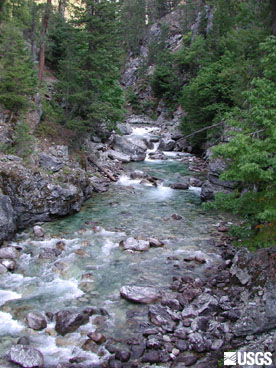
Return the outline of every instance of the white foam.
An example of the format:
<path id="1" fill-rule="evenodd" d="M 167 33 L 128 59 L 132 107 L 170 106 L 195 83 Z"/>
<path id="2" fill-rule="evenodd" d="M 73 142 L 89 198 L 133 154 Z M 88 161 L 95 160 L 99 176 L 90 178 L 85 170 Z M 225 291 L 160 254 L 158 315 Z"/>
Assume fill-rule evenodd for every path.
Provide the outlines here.
<path id="1" fill-rule="evenodd" d="M 175 158 L 180 157 L 178 158 L 183 157 L 191 156 L 191 154 L 187 153 L 172 151 L 163 151 L 164 155 L 167 157 Z"/>
<path id="2" fill-rule="evenodd" d="M 6 304 L 4 303 L 9 300 L 19 299 L 23 296 L 22 295 L 12 291 L 8 290 L 0 290 L 0 305 Z"/>
<path id="3" fill-rule="evenodd" d="M 78 287 L 78 282 L 77 280 L 73 278 L 69 280 L 63 280 L 58 277 L 53 280 L 53 281 L 46 283 L 41 284 L 39 290 L 37 294 L 39 295 L 48 296 L 52 299 L 57 298 L 61 298 L 65 300 L 77 298 L 83 295 L 84 293 Z"/>
<path id="4" fill-rule="evenodd" d="M 167 199 L 173 196 L 174 195 L 174 191 L 169 187 L 167 187 L 162 184 L 160 185 L 158 185 L 156 189 L 155 187 L 149 194 L 148 192 L 148 196 L 151 196 L 149 197 L 158 201 L 162 201 Z"/>
<path id="5" fill-rule="evenodd" d="M 157 127 L 134 127 L 132 133 L 132 135 L 146 136 L 147 135 L 150 133 L 159 131 L 161 129 Z"/>
<path id="6" fill-rule="evenodd" d="M 105 256 L 109 256 L 112 250 L 112 249 L 117 248 L 118 248 L 119 245 L 116 243 L 114 243 L 108 239 L 105 242 L 104 246 L 102 248 L 102 252 Z M 108 258 L 107 259 L 108 261 Z"/>
<path id="7" fill-rule="evenodd" d="M 196 195 L 200 196 L 201 192 L 201 188 L 199 187 L 197 187 L 189 186 L 189 190 L 193 191 Z"/>
<path id="8" fill-rule="evenodd" d="M 17 336 L 24 328 L 24 326 L 19 322 L 13 319 L 11 314 L 3 312 L 0 312 L 0 336 L 10 335 L 15 336 Z"/>
<path id="9" fill-rule="evenodd" d="M 124 185 L 122 186 L 127 186 L 136 185 L 140 183 L 141 179 L 131 179 L 126 175 L 122 175 L 117 182 L 117 184 Z"/>

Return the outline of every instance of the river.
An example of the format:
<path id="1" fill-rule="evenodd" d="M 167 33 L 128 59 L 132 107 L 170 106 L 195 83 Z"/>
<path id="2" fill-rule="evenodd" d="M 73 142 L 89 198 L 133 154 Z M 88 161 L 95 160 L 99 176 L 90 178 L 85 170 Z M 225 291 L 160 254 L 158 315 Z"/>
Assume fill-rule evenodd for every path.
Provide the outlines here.
<path id="1" fill-rule="evenodd" d="M 15 367 L 3 358 L 20 336 L 30 336 L 32 345 L 43 353 L 45 360 L 45 367 L 56 367 L 57 363 L 75 357 L 86 359 L 85 364 L 102 361 L 108 354 L 104 348 L 99 348 L 98 354 L 80 349 L 87 338 L 87 333 L 99 329 L 111 341 L 123 346 L 127 339 L 135 337 L 139 333 L 140 325 L 147 322 L 147 306 L 132 304 L 120 297 L 120 288 L 124 285 L 152 286 L 161 290 L 168 290 L 173 276 L 181 275 L 184 271 L 178 264 L 185 255 L 205 253 L 210 259 L 215 260 L 217 256 L 215 249 L 208 240 L 212 237 L 218 222 L 227 219 L 223 214 L 205 212 L 201 206 L 199 187 L 187 190 L 172 190 L 168 184 L 182 181 L 187 177 L 196 174 L 189 172 L 187 162 L 183 162 L 183 156 L 178 156 L 174 153 L 166 153 L 169 159 L 164 161 L 147 159 L 143 162 L 124 164 L 125 172 L 117 183 L 113 184 L 108 192 L 94 195 L 85 204 L 79 213 L 50 223 L 42 224 L 47 234 L 43 240 L 34 240 L 31 229 L 18 234 L 15 241 L 10 244 L 22 248 L 23 252 L 19 260 L 16 272 L 0 276 L 0 364 L 2 368 Z M 41 331 L 35 331 L 26 327 L 25 317 L 28 312 L 35 311 L 55 313 L 62 309 L 72 308 L 76 310 L 82 310 L 90 305 L 105 308 L 109 316 L 91 316 L 88 324 L 81 327 L 75 332 L 62 337 L 55 332 L 55 324 L 48 319 L 48 327 Z M 143 239 L 153 237 L 163 241 L 164 248 L 152 248 L 142 253 L 123 251 L 119 245 L 120 241 L 131 236 Z M 130 179 L 129 174 L 134 170 L 141 170 L 162 180 L 157 187 Z M 65 249 L 57 259 L 42 259 L 38 256 L 43 248 L 53 248 L 58 241 L 65 242 Z M 147 133 L 144 127 L 134 129 L 134 134 L 142 136 Z M 192 270 L 187 268 L 187 272 L 204 273 L 204 265 Z M 177 221 L 170 216 L 177 214 L 183 218 Z"/>

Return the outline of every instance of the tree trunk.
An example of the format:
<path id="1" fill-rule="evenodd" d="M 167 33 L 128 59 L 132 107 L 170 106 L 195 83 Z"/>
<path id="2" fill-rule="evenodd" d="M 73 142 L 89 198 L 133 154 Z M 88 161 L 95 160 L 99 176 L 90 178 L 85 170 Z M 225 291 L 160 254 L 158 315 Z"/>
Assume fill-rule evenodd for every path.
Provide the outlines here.
<path id="1" fill-rule="evenodd" d="M 39 86 L 41 87 L 42 82 L 43 78 L 45 62 L 45 38 L 48 26 L 49 16 L 50 14 L 51 0 L 47 0 L 47 2 L 44 16 L 43 21 L 41 33 L 40 52 L 40 56 L 39 75 Z"/>

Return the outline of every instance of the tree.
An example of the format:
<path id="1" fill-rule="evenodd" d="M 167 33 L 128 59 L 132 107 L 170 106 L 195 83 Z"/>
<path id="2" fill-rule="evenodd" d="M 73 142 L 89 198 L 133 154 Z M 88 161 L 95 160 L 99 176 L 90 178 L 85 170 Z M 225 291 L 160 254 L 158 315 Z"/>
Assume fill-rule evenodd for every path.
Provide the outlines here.
<path id="1" fill-rule="evenodd" d="M 84 131 L 91 131 L 104 122 L 111 128 L 120 118 L 122 113 L 123 97 L 122 91 L 118 84 L 119 74 L 119 62 L 120 56 L 118 44 L 117 9 L 118 3 L 106 0 L 101 1 L 91 0 L 85 0 L 85 6 L 75 6 L 73 28 L 68 29 L 68 36 L 63 44 L 66 51 L 64 57 L 60 62 L 60 75 L 61 83 L 59 84 L 61 96 L 64 102 L 65 106 L 66 123 L 69 127 Z"/>
<path id="2" fill-rule="evenodd" d="M 0 43 L 0 103 L 6 108 L 14 112 L 18 112 L 28 107 L 30 97 L 35 93 L 37 85 L 37 80 L 31 59 L 21 31 L 14 22 L 10 21 L 2 25 Z"/>
<path id="3" fill-rule="evenodd" d="M 276 123 L 276 37 L 268 37 L 265 42 L 261 43 L 260 48 L 264 55 L 261 61 L 262 69 L 262 76 L 254 78 L 249 89 L 244 94 L 246 104 L 242 107 L 235 107 L 226 117 L 226 124 L 233 127 L 232 138 L 228 144 L 221 144 L 214 148 L 215 153 L 228 161 L 228 169 L 222 174 L 221 179 L 237 181 L 240 185 L 240 190 L 229 196 L 221 194 L 216 196 L 216 206 L 230 210 L 243 216 L 258 237 L 265 235 L 266 241 L 276 241 L 276 233 L 270 229 L 275 227 L 276 219 Z"/>

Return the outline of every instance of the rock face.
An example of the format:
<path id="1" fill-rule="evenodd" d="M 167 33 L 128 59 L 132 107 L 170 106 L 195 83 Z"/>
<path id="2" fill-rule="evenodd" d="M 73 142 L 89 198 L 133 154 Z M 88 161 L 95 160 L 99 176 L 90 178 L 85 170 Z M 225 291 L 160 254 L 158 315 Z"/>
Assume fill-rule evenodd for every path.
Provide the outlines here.
<path id="1" fill-rule="evenodd" d="M 0 242 L 8 237 L 14 232 L 16 228 L 23 228 L 35 222 L 43 221 L 47 221 L 54 217 L 72 214 L 80 210 L 82 203 L 92 194 L 92 186 L 89 179 L 84 170 L 77 168 L 68 168 L 68 172 L 64 173 L 64 182 L 60 184 L 56 184 L 54 175 L 44 175 L 38 170 L 25 167 L 22 163 L 20 158 L 12 157 L 0 156 L 0 189 L 5 195 L 0 194 Z"/>
<path id="2" fill-rule="evenodd" d="M 231 269 L 230 268 L 231 275 L 238 279 L 241 284 L 246 286 L 246 293 L 243 294 L 243 306 L 240 317 L 235 324 L 233 331 L 236 336 L 245 336 L 264 332 L 275 328 L 276 324 L 276 284 L 274 272 L 276 268 L 276 247 L 268 249 L 261 249 L 254 253 L 250 253 L 247 249 L 242 249 L 235 255 Z"/>
<path id="3" fill-rule="evenodd" d="M 124 136 L 114 135 L 113 137 L 112 146 L 113 150 L 121 152 L 124 154 L 129 156 L 132 161 L 142 161 L 146 158 L 146 154 L 145 152 L 147 148 L 144 143 L 140 139 L 140 143 L 138 146 L 137 143 L 138 141 L 133 142 L 133 138 L 131 138 L 131 140 Z"/>
<path id="4" fill-rule="evenodd" d="M 53 172 L 57 172 L 63 168 L 64 164 L 61 160 L 54 156 L 43 153 L 40 156 L 39 165 L 43 168 Z"/>
<path id="5" fill-rule="evenodd" d="M 0 245 L 3 240 L 7 239 L 14 234 L 14 233 L 16 229 L 15 219 L 15 215 L 10 198 L 7 196 L 0 193 Z"/>
<path id="6" fill-rule="evenodd" d="M 133 302 L 145 304 L 152 303 L 159 299 L 160 299 L 161 295 L 160 294 L 156 289 L 149 287 L 128 286 L 123 286 L 120 291 L 120 295 L 125 299 Z"/>
<path id="7" fill-rule="evenodd" d="M 43 356 L 40 351 L 29 346 L 23 345 L 15 345 L 13 346 L 12 346 L 9 354 L 10 356 L 10 360 L 24 368 L 43 368 L 44 366 L 44 360 Z"/>
<path id="8" fill-rule="evenodd" d="M 69 333 L 76 331 L 81 325 L 86 324 L 89 320 L 89 313 L 83 312 L 84 313 L 79 313 L 67 310 L 63 310 L 56 313 L 56 324 L 55 328 L 58 333 L 63 336 Z"/>
<path id="9" fill-rule="evenodd" d="M 219 177 L 226 167 L 226 163 L 221 159 L 215 158 L 217 159 L 210 158 L 208 166 L 208 180 L 204 182 L 202 186 L 201 197 L 203 201 L 213 200 L 216 192 L 230 193 L 237 187 L 237 183 L 229 181 L 220 181 Z"/>

